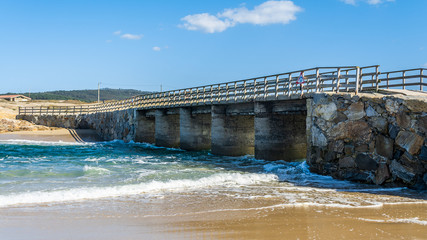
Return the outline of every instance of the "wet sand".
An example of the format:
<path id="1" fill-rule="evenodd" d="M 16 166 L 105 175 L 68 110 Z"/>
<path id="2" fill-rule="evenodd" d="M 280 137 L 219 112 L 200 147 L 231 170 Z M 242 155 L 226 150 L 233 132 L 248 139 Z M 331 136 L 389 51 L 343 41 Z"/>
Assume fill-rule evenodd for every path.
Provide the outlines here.
<path id="1" fill-rule="evenodd" d="M 101 199 L 94 201 L 56 204 L 0 209 L 0 234 L 3 239 L 136 239 L 427 239 L 427 203 L 413 203 L 385 204 L 381 207 L 347 208 L 303 205 L 285 206 L 270 205 L 275 203 L 263 200 L 254 201 L 230 199 L 222 197 L 206 197 L 189 194 L 182 196 L 176 194 L 148 200 L 136 198 L 114 199 Z"/>
<path id="2" fill-rule="evenodd" d="M 89 239 L 93 240 L 124 239 L 281 239 L 427 239 L 427 197 L 425 193 L 412 196 L 402 195 L 398 192 L 386 193 L 338 192 L 331 191 L 310 195 L 310 187 L 285 194 L 303 196 L 295 203 L 291 203 L 282 196 L 273 197 L 245 196 L 242 189 L 242 198 L 226 196 L 236 193 L 213 192 L 160 193 L 156 196 L 133 196 L 114 198 L 104 198 L 93 200 L 57 203 L 24 205 L 0 208 L 0 240 L 29 239 L 51 240 L 62 239 Z M 17 139 L 25 140 L 74 142 L 99 140 L 93 130 L 79 130 L 75 132 L 65 129 L 49 131 L 0 133 L 0 140 Z M 334 206 L 338 200 L 326 200 L 333 205 L 327 206 L 320 203 L 312 204 L 317 198 L 334 199 L 335 196 L 343 201 L 360 201 L 361 206 L 350 207 Z M 265 189 L 264 195 L 273 195 L 271 189 Z M 368 203 L 375 201 L 384 203 L 376 206 Z M 349 202 L 341 202 L 345 205 Z"/>
<path id="3" fill-rule="evenodd" d="M 0 140 L 22 140 L 39 141 L 43 141 L 60 142 L 58 141 L 67 142 L 93 142 L 102 141 L 102 139 L 97 135 L 95 130 L 87 129 L 54 129 L 56 130 L 34 131 L 21 131 L 4 133 L 0 133 Z"/>

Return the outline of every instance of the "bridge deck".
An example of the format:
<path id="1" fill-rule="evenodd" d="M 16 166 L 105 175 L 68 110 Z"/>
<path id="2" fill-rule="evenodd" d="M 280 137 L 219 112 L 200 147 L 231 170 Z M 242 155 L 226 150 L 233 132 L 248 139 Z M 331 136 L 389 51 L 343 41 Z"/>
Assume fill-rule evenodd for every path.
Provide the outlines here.
<path id="1" fill-rule="evenodd" d="M 210 105 L 217 104 L 240 103 L 256 101 L 263 101 L 297 99 L 302 98 L 313 92 L 352 92 L 357 93 L 361 91 L 377 91 L 381 89 L 403 89 L 423 91 L 427 84 L 423 79 L 427 79 L 427 69 L 421 68 L 379 73 L 379 65 L 363 67 L 351 66 L 329 67 L 320 67 L 248 79 L 236 81 L 203 86 L 155 93 L 137 96 L 125 100 L 103 103 L 69 107 L 24 107 L 19 109 L 19 115 L 71 115 L 88 114 L 100 112 L 106 112 L 129 109 L 147 109 Z"/>

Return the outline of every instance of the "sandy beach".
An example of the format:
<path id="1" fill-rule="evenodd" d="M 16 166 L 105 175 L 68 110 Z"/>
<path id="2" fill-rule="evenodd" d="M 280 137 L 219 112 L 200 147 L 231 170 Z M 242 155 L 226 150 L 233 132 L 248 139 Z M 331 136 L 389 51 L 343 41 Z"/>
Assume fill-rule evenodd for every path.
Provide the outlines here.
<path id="1" fill-rule="evenodd" d="M 426 239 L 426 222 L 418 220 L 427 218 L 426 204 L 409 204 L 387 205 L 376 208 L 339 208 L 315 206 L 302 206 L 272 207 L 268 201 L 246 202 L 231 202 L 227 199 L 216 197 L 210 199 L 194 196 L 170 196 L 149 202 L 140 199 L 134 200 L 100 200 L 96 202 L 72 203 L 66 205 L 54 204 L 44 205 L 35 210 L 31 208 L 18 208 L 0 209 L 0 234 L 7 239 L 27 239 L 30 235 L 32 239 L 176 239 Z"/>
<path id="2" fill-rule="evenodd" d="M 5 133 L 0 133 L 0 140 L 21 140 L 40 141 L 63 142 L 93 142 L 102 141 L 102 139 L 97 135 L 95 130 L 87 129 L 53 129 L 55 130 L 35 131 L 21 131 Z"/>

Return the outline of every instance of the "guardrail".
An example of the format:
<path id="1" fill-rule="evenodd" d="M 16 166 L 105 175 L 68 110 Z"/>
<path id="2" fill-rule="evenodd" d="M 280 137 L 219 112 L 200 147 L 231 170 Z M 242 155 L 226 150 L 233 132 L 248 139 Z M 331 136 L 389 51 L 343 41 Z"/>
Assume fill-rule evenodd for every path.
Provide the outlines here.
<path id="1" fill-rule="evenodd" d="M 55 107 L 19 108 L 19 115 L 73 115 L 115 111 L 133 108 L 140 109 L 146 109 L 204 105 L 211 104 L 228 103 L 299 98 L 308 93 L 317 92 L 355 92 L 356 94 L 360 91 L 377 91 L 381 88 L 398 88 L 416 90 L 415 87 L 423 92 L 423 87 L 427 86 L 423 79 L 426 78 L 427 69 L 420 68 L 382 73 L 379 72 L 379 65 L 363 67 L 352 66 L 330 67 L 320 67 L 260 77 L 236 81 L 203 86 L 169 91 L 136 96 L 125 100 L 74 107 Z"/>

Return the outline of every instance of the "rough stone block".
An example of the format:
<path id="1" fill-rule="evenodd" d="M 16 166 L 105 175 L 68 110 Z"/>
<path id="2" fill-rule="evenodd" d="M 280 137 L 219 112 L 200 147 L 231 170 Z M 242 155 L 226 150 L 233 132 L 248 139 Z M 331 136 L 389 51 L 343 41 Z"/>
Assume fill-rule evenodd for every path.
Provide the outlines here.
<path id="1" fill-rule="evenodd" d="M 393 155 L 393 140 L 382 135 L 377 135 L 376 140 L 376 148 L 375 146 L 376 153 L 389 159 L 392 159 Z"/>
<path id="2" fill-rule="evenodd" d="M 391 99 L 387 99 L 385 105 L 386 110 L 390 113 L 397 113 L 399 110 L 399 103 L 396 101 Z"/>
<path id="3" fill-rule="evenodd" d="M 368 119 L 370 125 L 377 129 L 378 131 L 382 133 L 386 133 L 387 129 L 387 127 L 388 123 L 386 119 L 382 117 L 373 117 Z"/>
<path id="4" fill-rule="evenodd" d="M 364 144 L 356 146 L 355 150 L 356 152 L 360 152 L 363 153 L 368 152 L 369 148 L 370 147 L 366 144 Z"/>
<path id="5" fill-rule="evenodd" d="M 337 112 L 337 107 L 335 103 L 331 102 L 327 104 L 321 104 L 317 106 L 314 110 L 314 115 L 318 117 L 320 117 L 328 121 L 333 119 L 336 116 Z"/>
<path id="6" fill-rule="evenodd" d="M 419 159 L 420 159 L 424 161 L 427 161 L 427 146 L 423 146 L 421 150 L 421 152 L 419 156 L 418 155 Z"/>
<path id="7" fill-rule="evenodd" d="M 386 180 L 390 178 L 390 173 L 388 167 L 386 163 L 380 163 L 378 168 L 375 174 L 374 184 L 380 185 L 386 181 Z"/>
<path id="8" fill-rule="evenodd" d="M 355 149 L 355 148 L 354 146 L 350 144 L 346 144 L 344 150 L 345 155 L 352 155 L 354 153 Z"/>
<path id="9" fill-rule="evenodd" d="M 313 146 L 322 147 L 328 146 L 327 145 L 327 140 L 325 136 L 319 128 L 313 126 L 312 131 L 311 129 L 312 135 L 312 142 Z"/>
<path id="10" fill-rule="evenodd" d="M 330 150 L 338 153 L 342 153 L 344 149 L 344 141 L 342 140 L 338 140 L 333 142 L 330 144 Z"/>
<path id="11" fill-rule="evenodd" d="M 407 131 L 400 131 L 397 136 L 395 141 L 397 145 L 408 151 L 411 155 L 414 155 L 418 153 L 420 149 L 424 142 L 424 138 L 415 133 L 414 133 Z"/>
<path id="12" fill-rule="evenodd" d="M 369 117 L 376 117 L 381 116 L 375 111 L 374 107 L 373 109 L 370 105 L 366 108 L 366 116 Z"/>
<path id="13" fill-rule="evenodd" d="M 419 131 L 425 134 L 426 136 L 427 134 L 427 115 L 423 116 L 420 116 L 418 119 L 418 127 Z"/>
<path id="14" fill-rule="evenodd" d="M 348 118 L 348 119 L 353 121 L 358 120 L 362 118 L 366 115 L 364 110 L 364 106 L 363 102 L 357 102 L 355 103 L 354 103 L 349 106 L 347 111 L 345 111 L 345 113 Z"/>
<path id="15" fill-rule="evenodd" d="M 339 123 L 331 128 L 329 131 L 329 136 L 334 139 L 337 140 L 341 139 L 342 140 L 348 141 L 350 140 L 360 142 L 365 142 L 365 143 L 369 142 L 371 135 L 372 132 L 370 126 L 363 120 L 360 120 L 356 121 L 348 121 Z"/>
<path id="16" fill-rule="evenodd" d="M 358 168 L 364 170 L 376 170 L 378 167 L 378 163 L 372 158 L 369 155 L 365 154 L 358 154 L 355 161 Z"/>
<path id="17" fill-rule="evenodd" d="M 334 118 L 333 122 L 336 124 L 340 122 L 343 122 L 349 119 L 347 117 L 344 113 L 340 112 L 337 112 L 337 116 Z"/>
<path id="18" fill-rule="evenodd" d="M 388 128 L 389 136 L 393 139 L 395 139 L 396 138 L 398 133 L 399 133 L 400 129 L 398 126 L 391 124 L 389 124 Z"/>
<path id="19" fill-rule="evenodd" d="M 399 127 L 404 128 L 409 128 L 411 124 L 411 119 L 409 115 L 407 113 L 403 112 L 399 112 L 396 116 L 396 121 Z"/>
<path id="20" fill-rule="evenodd" d="M 358 171 L 347 171 L 342 174 L 342 178 L 346 180 L 356 181 L 361 182 L 370 182 L 370 175 L 366 173 Z"/>
<path id="21" fill-rule="evenodd" d="M 350 157 L 345 157 L 339 160 L 339 167 L 342 168 L 352 168 L 356 167 L 356 162 L 355 164 L 354 158 Z"/>
<path id="22" fill-rule="evenodd" d="M 399 178 L 403 180 L 404 182 L 409 183 L 413 182 L 414 179 L 416 175 L 415 174 L 412 169 L 409 168 L 402 165 L 395 160 L 394 159 L 390 165 L 390 170 L 392 174 L 393 178 Z"/>

